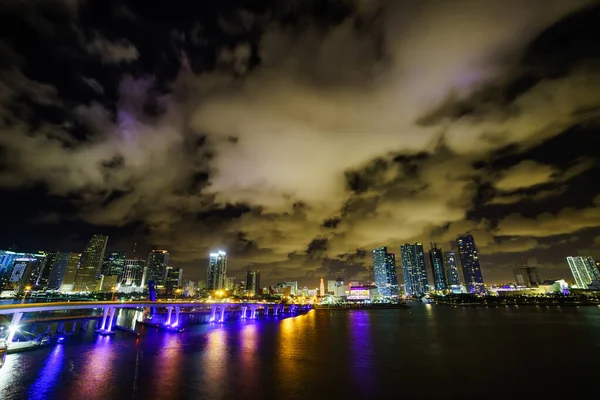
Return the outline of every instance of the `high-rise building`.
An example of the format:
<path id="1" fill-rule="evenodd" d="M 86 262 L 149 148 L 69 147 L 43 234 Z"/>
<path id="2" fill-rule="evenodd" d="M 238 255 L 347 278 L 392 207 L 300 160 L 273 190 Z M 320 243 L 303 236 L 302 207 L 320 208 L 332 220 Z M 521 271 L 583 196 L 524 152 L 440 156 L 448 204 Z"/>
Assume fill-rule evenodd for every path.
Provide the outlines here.
<path id="1" fill-rule="evenodd" d="M 423 246 L 421 243 L 416 243 L 412 244 L 404 244 L 400 247 L 404 278 L 405 294 L 408 296 L 423 296 L 428 292 L 429 288 Z"/>
<path id="2" fill-rule="evenodd" d="M 26 253 L 22 253 L 16 252 L 9 250 L 0 250 L 0 278 L 6 274 L 10 274 L 9 269 L 12 270 L 14 263 L 17 258 L 24 258 L 26 255 Z"/>
<path id="3" fill-rule="evenodd" d="M 81 254 L 75 253 L 60 253 L 57 257 L 57 261 L 55 262 L 55 266 L 51 274 L 49 285 L 50 288 L 56 288 L 63 292 L 69 292 L 73 291 L 76 276 L 81 259 Z"/>
<path id="4" fill-rule="evenodd" d="M 227 257 L 226 252 L 220 250 L 210 255 L 209 265 L 207 269 L 207 290 L 225 290 L 225 280 L 227 269 Z"/>
<path id="5" fill-rule="evenodd" d="M 444 252 L 444 264 L 446 272 L 447 286 L 449 287 L 456 286 L 460 286 L 460 281 L 459 272 L 454 251 L 450 250 Z"/>
<path id="6" fill-rule="evenodd" d="M 336 285 L 336 281 L 334 280 L 328 280 L 327 283 L 327 293 L 333 295 L 335 291 Z"/>
<path id="7" fill-rule="evenodd" d="M 155 286 L 164 286 L 165 277 L 166 273 L 166 269 L 169 263 L 169 252 L 166 250 L 153 250 L 149 253 L 148 260 L 148 280 L 152 280 L 155 282 Z"/>
<path id="8" fill-rule="evenodd" d="M 144 286 L 146 281 L 145 278 L 146 278 L 145 274 L 147 270 L 145 266 L 145 261 L 137 259 L 126 259 L 125 261 L 123 270 L 120 276 L 119 283 L 119 287 L 122 288 L 130 287 L 134 291 L 140 291 Z"/>
<path id="9" fill-rule="evenodd" d="M 373 265 L 375 285 L 377 286 L 379 294 L 386 296 L 399 295 L 396 268 L 395 257 L 393 253 L 388 253 L 387 247 L 383 246 L 374 250 L 373 251 Z"/>
<path id="10" fill-rule="evenodd" d="M 575 257 L 567 257 L 567 261 L 574 277 L 578 288 L 585 289 L 594 281 L 600 279 L 600 273 L 593 258 L 591 257 L 584 257 L 579 256 Z"/>
<path id="11" fill-rule="evenodd" d="M 58 252 L 50 252 L 46 254 L 44 265 L 35 283 L 35 285 L 41 288 L 47 288 L 48 286 L 50 276 L 58 255 Z"/>
<path id="12" fill-rule="evenodd" d="M 485 293 L 485 289 L 477 250 L 473 236 L 470 233 L 457 238 L 458 249 L 463 271 L 464 278 L 467 289 L 470 293 Z"/>
<path id="13" fill-rule="evenodd" d="M 87 245 L 82 255 L 79 268 L 75 280 L 74 291 L 94 291 L 97 285 L 96 280 L 100 277 L 105 252 L 108 239 L 108 236 L 102 235 L 94 235 Z"/>
<path id="14" fill-rule="evenodd" d="M 165 282 L 166 292 L 168 295 L 172 295 L 176 294 L 176 289 L 182 288 L 183 278 L 183 269 L 179 268 L 167 267 L 166 274 L 166 278 Z"/>
<path id="15" fill-rule="evenodd" d="M 120 276 L 122 273 L 125 265 L 126 255 L 125 251 L 114 251 L 116 252 L 111 252 L 104 258 L 103 262 L 102 273 L 105 277 L 110 276 Z"/>
<path id="16" fill-rule="evenodd" d="M 445 291 L 447 288 L 446 280 L 447 281 L 444 267 L 443 256 L 441 249 L 439 249 L 435 243 L 430 243 L 431 247 L 429 253 L 429 254 L 434 282 L 434 286 L 436 291 Z"/>
<path id="17" fill-rule="evenodd" d="M 537 287 L 541 282 L 539 277 L 538 268 L 525 266 L 523 267 L 519 267 L 515 268 L 514 272 L 517 285 L 521 286 L 532 287 Z"/>
<path id="18" fill-rule="evenodd" d="M 259 294 L 260 284 L 260 272 L 255 270 L 250 270 L 248 266 L 247 270 L 246 281 L 246 290 L 250 295 L 255 296 Z"/>

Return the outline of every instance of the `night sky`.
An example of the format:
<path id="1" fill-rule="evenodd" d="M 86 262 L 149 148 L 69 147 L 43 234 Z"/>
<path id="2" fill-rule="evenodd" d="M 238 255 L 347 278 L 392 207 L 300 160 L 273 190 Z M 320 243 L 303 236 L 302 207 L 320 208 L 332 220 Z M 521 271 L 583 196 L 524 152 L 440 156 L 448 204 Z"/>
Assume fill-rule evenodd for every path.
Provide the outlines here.
<path id="1" fill-rule="evenodd" d="M 12 0 L 0 4 L 0 249 L 81 251 L 93 233 L 109 234 L 109 250 L 130 250 L 136 241 L 141 259 L 152 247 L 169 249 L 173 266 L 183 267 L 185 279 L 204 279 L 210 249 L 225 249 L 229 255 L 229 274 L 240 280 L 247 265 L 260 270 L 264 285 L 291 279 L 315 288 L 319 277 L 365 280 L 373 248 L 385 245 L 397 255 L 401 243 L 434 241 L 446 250 L 460 233 L 471 232 L 479 246 L 485 283 L 511 282 L 514 263 L 539 266 L 541 278 L 572 278 L 564 258 L 569 255 L 590 255 L 600 259 L 600 4 L 583 0 L 426 1 L 326 0 L 203 1 Z"/>

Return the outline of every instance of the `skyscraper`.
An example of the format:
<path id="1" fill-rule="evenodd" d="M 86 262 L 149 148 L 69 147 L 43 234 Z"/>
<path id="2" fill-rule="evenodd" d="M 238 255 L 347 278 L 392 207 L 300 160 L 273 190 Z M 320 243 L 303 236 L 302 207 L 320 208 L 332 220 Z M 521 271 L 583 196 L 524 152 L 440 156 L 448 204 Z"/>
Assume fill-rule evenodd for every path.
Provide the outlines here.
<path id="1" fill-rule="evenodd" d="M 94 235 L 87 245 L 82 255 L 79 268 L 75 280 L 74 291 L 93 291 L 96 287 L 96 281 L 100 275 L 108 238 L 108 236 L 102 235 Z"/>
<path id="2" fill-rule="evenodd" d="M 44 265 L 41 272 L 36 281 L 35 285 L 41 288 L 45 288 L 48 286 L 50 275 L 54 266 L 57 257 L 59 253 L 57 252 L 50 252 L 46 254 Z"/>
<path id="3" fill-rule="evenodd" d="M 260 272 L 255 270 L 250 270 L 248 266 L 247 270 L 246 281 L 246 289 L 250 295 L 255 296 L 259 294 L 260 284 Z"/>
<path id="4" fill-rule="evenodd" d="M 207 290 L 225 290 L 225 280 L 227 269 L 227 257 L 226 252 L 220 250 L 210 254 L 209 265 L 207 269 Z"/>
<path id="5" fill-rule="evenodd" d="M 394 254 L 387 251 L 387 247 L 383 246 L 374 250 L 373 251 L 373 266 L 375 285 L 377 286 L 379 294 L 385 296 L 398 295 L 398 286 L 396 269 L 395 258 Z"/>
<path id="6" fill-rule="evenodd" d="M 456 286 L 460 286 L 460 280 L 458 268 L 454 251 L 449 250 L 444 252 L 444 264 L 446 271 L 446 275 L 447 283 L 448 287 Z"/>
<path id="7" fill-rule="evenodd" d="M 175 294 L 177 289 L 182 287 L 183 281 L 182 277 L 183 275 L 183 269 L 179 268 L 167 267 L 166 273 L 165 284 L 167 294 L 171 295 Z"/>
<path id="8" fill-rule="evenodd" d="M 598 280 L 600 277 L 600 273 L 593 258 L 591 257 L 584 257 L 578 256 L 576 257 L 567 257 L 567 261 L 575 280 L 578 287 L 586 290 L 593 280 Z"/>
<path id="9" fill-rule="evenodd" d="M 435 243 L 430 243 L 431 247 L 429 253 L 429 254 L 434 282 L 435 290 L 439 291 L 443 291 L 447 289 L 446 277 L 443 260 L 443 255 L 441 250 L 437 247 Z"/>
<path id="10" fill-rule="evenodd" d="M 136 259 L 126 259 L 125 261 L 123 270 L 120 276 L 119 283 L 121 288 L 131 287 L 130 288 L 135 291 L 139 291 L 145 284 L 145 271 L 147 271 L 145 265 L 145 261 Z"/>
<path id="11" fill-rule="evenodd" d="M 403 268 L 405 291 L 406 296 L 421 296 L 426 294 L 429 289 L 423 246 L 420 242 L 413 244 L 403 244 L 400 249 L 401 253 L 401 260 Z"/>
<path id="12" fill-rule="evenodd" d="M 457 239 L 458 249 L 463 271 L 465 282 L 467 289 L 470 293 L 479 293 L 483 294 L 485 291 L 484 283 L 482 275 L 480 263 L 478 257 L 478 253 L 473 236 L 471 234 L 467 234 L 458 238 Z"/>
<path id="13" fill-rule="evenodd" d="M 69 292 L 73 291 L 76 276 L 81 259 L 81 254 L 75 253 L 60 253 L 57 258 L 54 269 L 57 271 L 52 271 L 50 280 L 49 287 L 54 287 L 58 289 L 62 292 Z"/>
<path id="14" fill-rule="evenodd" d="M 155 286 L 164 286 L 165 277 L 166 273 L 166 269 L 169 263 L 169 254 L 167 250 L 153 250 L 149 253 L 148 260 L 148 281 L 152 279 L 155 283 Z"/>
<path id="15" fill-rule="evenodd" d="M 102 273 L 105 277 L 108 276 L 120 276 L 122 273 L 125 265 L 126 253 L 123 251 L 118 251 L 114 252 L 110 252 L 104 259 L 103 262 Z"/>

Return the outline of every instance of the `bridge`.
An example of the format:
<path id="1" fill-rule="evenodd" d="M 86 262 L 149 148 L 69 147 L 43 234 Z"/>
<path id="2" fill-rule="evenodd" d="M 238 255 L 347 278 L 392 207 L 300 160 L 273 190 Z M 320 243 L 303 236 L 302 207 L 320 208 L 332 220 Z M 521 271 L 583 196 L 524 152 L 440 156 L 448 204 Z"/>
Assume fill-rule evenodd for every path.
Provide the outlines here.
<path id="1" fill-rule="evenodd" d="M 6 339 L 8 343 L 12 342 L 17 331 L 22 323 L 35 322 L 22 319 L 26 313 L 60 311 L 102 309 L 103 315 L 89 316 L 99 326 L 96 332 L 105 335 L 114 334 L 115 318 L 118 309 L 149 309 L 152 316 L 158 308 L 166 309 L 166 317 L 163 326 L 172 329 L 178 327 L 180 323 L 181 308 L 191 308 L 193 312 L 200 312 L 209 313 L 209 322 L 225 322 L 227 314 L 237 316 L 241 319 L 253 319 L 257 317 L 257 312 L 263 315 L 295 314 L 310 309 L 311 305 L 249 302 L 243 303 L 226 302 L 214 303 L 187 301 L 156 302 L 148 301 L 92 301 L 88 302 L 23 303 L 17 304 L 0 305 L 0 315 L 12 315 L 8 335 Z M 84 319 L 85 322 L 81 329 L 86 329 L 89 321 Z M 55 320 L 50 318 L 43 321 Z"/>

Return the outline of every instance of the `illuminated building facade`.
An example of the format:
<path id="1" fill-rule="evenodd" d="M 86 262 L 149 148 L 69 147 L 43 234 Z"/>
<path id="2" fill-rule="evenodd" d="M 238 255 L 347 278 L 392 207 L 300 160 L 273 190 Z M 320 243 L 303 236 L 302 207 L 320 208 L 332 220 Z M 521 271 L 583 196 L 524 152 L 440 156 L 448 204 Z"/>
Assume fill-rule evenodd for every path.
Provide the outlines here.
<path id="1" fill-rule="evenodd" d="M 325 296 L 325 286 L 323 277 L 321 277 L 320 280 L 319 292 L 319 296 Z"/>
<path id="2" fill-rule="evenodd" d="M 57 257 L 54 268 L 51 274 L 49 285 L 49 288 L 58 288 L 62 292 L 69 292 L 73 291 L 76 276 L 79 266 L 81 258 L 81 254 L 75 253 L 60 253 Z"/>
<path id="3" fill-rule="evenodd" d="M 207 290 L 225 290 L 225 279 L 227 272 L 227 256 L 226 252 L 220 250 L 210 254 L 209 265 L 207 269 Z"/>
<path id="4" fill-rule="evenodd" d="M 467 234 L 458 238 L 457 239 L 457 243 L 465 281 L 465 284 L 469 293 L 478 293 L 482 294 L 485 293 L 485 289 L 479 260 L 478 253 L 474 239 L 471 234 Z"/>
<path id="5" fill-rule="evenodd" d="M 145 286 L 146 280 L 147 269 L 143 260 L 135 259 L 126 259 L 124 265 L 124 267 L 119 279 L 119 287 L 122 289 L 129 287 L 138 291 L 142 289 Z"/>
<path id="6" fill-rule="evenodd" d="M 458 267 L 455 254 L 453 250 L 448 250 L 443 253 L 444 259 L 444 264 L 446 272 L 447 286 L 450 288 L 454 286 L 460 286 L 460 280 Z"/>
<path id="7" fill-rule="evenodd" d="M 430 260 L 433 278 L 434 278 L 434 287 L 436 291 L 444 291 L 447 289 L 445 269 L 444 267 L 443 256 L 441 249 L 437 248 L 436 244 L 431 243 L 431 247 L 429 253 Z"/>
<path id="8" fill-rule="evenodd" d="M 172 295 L 176 294 L 176 289 L 182 288 L 183 278 L 183 269 L 179 268 L 167 267 L 165 283 L 166 292 L 168 295 Z"/>
<path id="9" fill-rule="evenodd" d="M 591 282 L 600 278 L 600 273 L 596 265 L 595 260 L 591 257 L 584 257 L 579 256 L 575 257 L 567 257 L 567 262 L 575 279 L 577 287 L 583 289 L 587 289 Z"/>
<path id="10" fill-rule="evenodd" d="M 49 252 L 51 253 L 46 253 L 46 255 L 42 269 L 40 273 L 35 282 L 35 286 L 42 288 L 47 288 L 49 283 L 50 276 L 58 255 L 58 252 Z"/>
<path id="11" fill-rule="evenodd" d="M 391 296 L 398 295 L 399 292 L 398 287 L 395 258 L 394 254 L 387 251 L 387 247 L 384 246 L 373 250 L 373 267 L 375 284 L 380 294 L 384 296 Z"/>
<path id="12" fill-rule="evenodd" d="M 96 287 L 96 282 L 100 275 L 104 258 L 106 247 L 108 240 L 108 236 L 102 235 L 94 235 L 86 246 L 81 258 L 80 265 L 75 278 L 74 291 L 93 291 Z"/>
<path id="13" fill-rule="evenodd" d="M 260 272 L 255 270 L 251 270 L 248 266 L 246 277 L 246 290 L 249 295 L 255 296 L 259 294 L 260 284 Z"/>
<path id="14" fill-rule="evenodd" d="M 423 246 L 421 243 L 416 243 L 412 244 L 405 244 L 400 247 L 404 278 L 405 295 L 410 296 L 424 296 L 429 290 Z"/>
<path id="15" fill-rule="evenodd" d="M 123 251 L 118 251 L 114 252 L 111 252 L 104 258 L 102 272 L 103 276 L 120 276 L 122 273 L 125 265 L 126 253 Z"/>
<path id="16" fill-rule="evenodd" d="M 148 280 L 153 280 L 156 286 L 164 286 L 164 283 L 166 274 L 166 270 L 169 263 L 169 252 L 166 250 L 153 250 L 149 253 L 148 260 Z"/>

